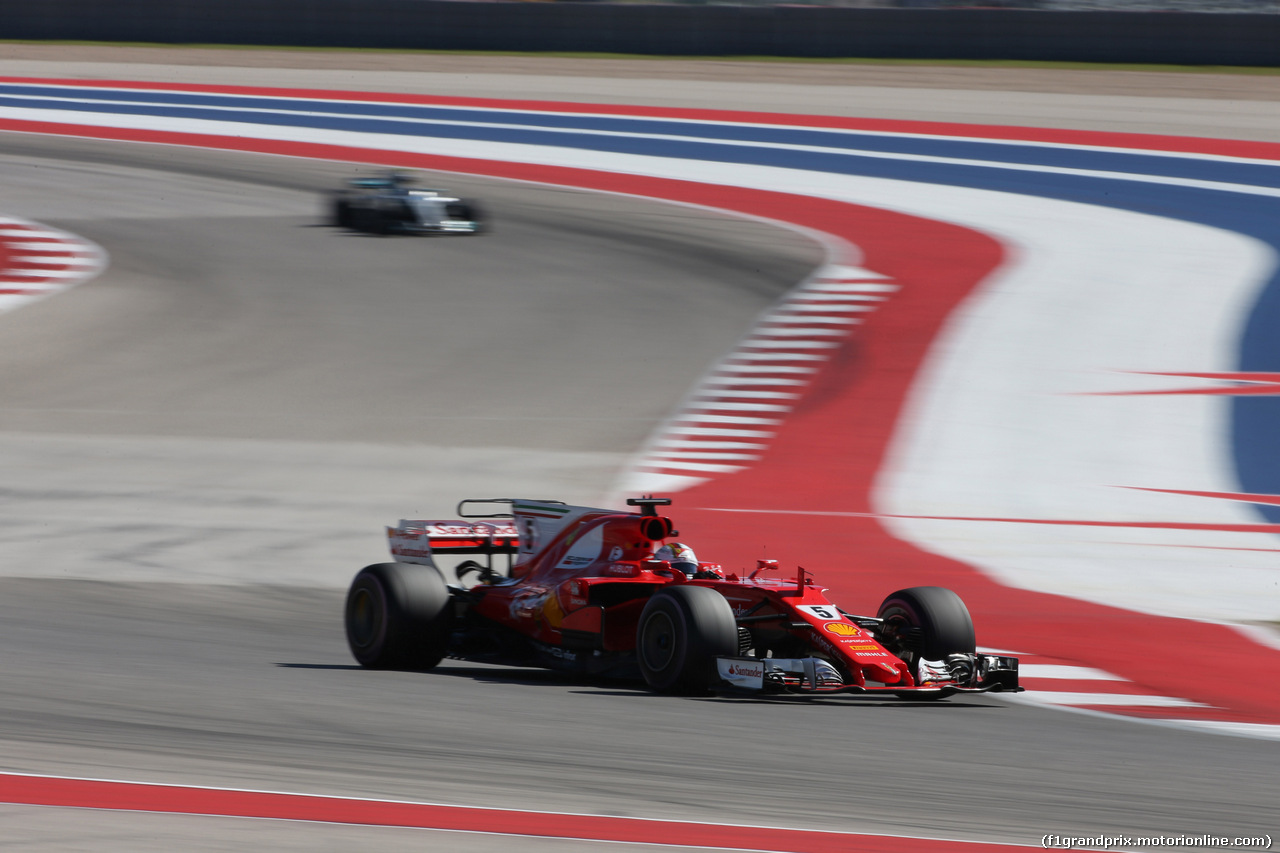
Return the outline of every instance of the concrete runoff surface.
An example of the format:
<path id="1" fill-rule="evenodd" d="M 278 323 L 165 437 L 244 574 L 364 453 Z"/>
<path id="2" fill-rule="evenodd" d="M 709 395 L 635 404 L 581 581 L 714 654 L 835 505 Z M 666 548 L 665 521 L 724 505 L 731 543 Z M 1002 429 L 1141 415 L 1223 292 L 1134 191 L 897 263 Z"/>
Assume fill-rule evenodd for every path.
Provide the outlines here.
<path id="1" fill-rule="evenodd" d="M 450 177 L 441 181 L 490 202 L 496 229 L 483 238 L 391 240 L 318 228 L 319 190 L 346 174 L 338 165 L 61 140 L 0 136 L 5 205 L 104 244 L 114 264 L 98 282 L 0 318 L 0 455 L 5 465 L 4 566 L 0 602 L 0 656 L 0 770 L 534 809 L 920 834 L 1038 844 L 1041 834 L 1273 833 L 1275 745 L 967 699 L 937 704 L 664 699 L 627 685 L 582 685 L 545 673 L 448 664 L 436 675 L 361 672 L 351 663 L 341 636 L 339 587 L 360 564 L 382 558 L 381 525 L 404 515 L 448 515 L 457 497 L 526 491 L 591 503 L 651 427 L 754 315 L 821 259 L 813 244 L 784 231 L 644 202 Z M 282 60 L 237 50 L 239 67 L 78 65 L 74 47 L 28 59 L 25 46 L 5 45 L 0 74 L 199 81 L 770 109 L 932 119 L 1262 138 L 1276 126 L 1277 101 L 1250 77 L 1167 77 L 1139 91 L 1139 77 L 1078 72 L 1106 92 L 1059 92 L 1041 74 L 1003 75 L 1004 85 L 1041 94 L 1002 95 L 999 75 L 876 69 L 872 85 L 803 81 L 792 64 L 728 80 L 672 63 L 636 82 L 637 67 L 556 60 L 514 68 L 498 59 L 395 69 L 398 57 L 296 55 L 340 66 L 273 71 L 248 65 Z M 35 807 L 1 805 L 12 849 L 343 849 L 362 843 L 396 849 L 510 850 L 511 838 L 179 816 L 79 815 Z M 450 313 L 410 310 L 423 298 L 422 271 L 444 270 L 429 286 Z M 523 323 L 549 299 L 562 306 L 538 329 Z M 461 424 L 441 419 L 442 405 L 465 408 Z M 525 404 L 552 395 L 539 422 Z M 601 849 L 601 844 L 556 842 L 556 850 Z M 655 84 L 666 74 L 688 74 L 687 85 Z M 576 384 L 545 380 L 575 370 Z"/>

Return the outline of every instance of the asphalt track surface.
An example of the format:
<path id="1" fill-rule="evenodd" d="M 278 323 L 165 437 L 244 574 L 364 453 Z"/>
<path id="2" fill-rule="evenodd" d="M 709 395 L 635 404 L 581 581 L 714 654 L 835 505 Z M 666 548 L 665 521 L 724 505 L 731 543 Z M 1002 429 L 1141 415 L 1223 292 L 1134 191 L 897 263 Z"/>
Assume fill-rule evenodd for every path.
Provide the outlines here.
<path id="1" fill-rule="evenodd" d="M 96 241 L 112 254 L 111 270 L 90 287 L 0 317 L 6 498 L 5 548 L 12 577 L 1 580 L 0 767 L 4 771 L 553 811 L 1039 844 L 1041 835 L 1275 833 L 1276 745 L 970 699 L 940 705 L 660 698 L 628 685 L 573 683 L 542 672 L 448 665 L 433 675 L 364 672 L 351 665 L 340 633 L 338 585 L 358 564 L 381 554 L 376 525 L 402 515 L 446 513 L 457 489 L 510 490 L 551 482 L 572 500 L 590 501 L 700 373 L 758 312 L 821 259 L 815 245 L 786 231 L 647 202 L 450 177 L 443 183 L 486 199 L 498 228 L 479 239 L 383 240 L 319 228 L 317 192 L 350 168 L 259 157 L 4 135 L 5 206 Z M 586 850 L 603 845 L 403 829 L 102 812 L 3 806 L 6 849 L 329 849 Z"/>

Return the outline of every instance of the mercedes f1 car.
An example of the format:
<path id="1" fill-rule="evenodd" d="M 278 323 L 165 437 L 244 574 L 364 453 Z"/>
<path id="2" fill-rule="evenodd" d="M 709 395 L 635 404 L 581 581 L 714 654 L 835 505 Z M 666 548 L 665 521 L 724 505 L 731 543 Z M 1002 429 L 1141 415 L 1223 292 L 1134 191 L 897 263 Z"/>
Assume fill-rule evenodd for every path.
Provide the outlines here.
<path id="1" fill-rule="evenodd" d="M 403 173 L 390 172 L 381 177 L 356 179 L 347 182 L 349 187 L 331 194 L 329 202 L 330 223 L 337 227 L 380 234 L 478 234 L 485 228 L 478 205 L 438 189 L 414 188 L 415 179 Z"/>
<path id="2" fill-rule="evenodd" d="M 671 500 L 646 497 L 626 501 L 638 511 L 598 509 L 542 500 L 463 500 L 456 520 L 405 520 L 387 530 L 394 562 L 372 564 L 355 575 L 345 603 L 345 630 L 353 657 L 364 667 L 428 670 L 447 658 L 521 666 L 538 666 L 585 675 L 640 677 L 655 691 L 685 694 L 744 691 L 813 694 L 849 693 L 935 699 L 959 693 L 1019 690 L 1017 658 L 978 653 L 970 613 L 956 593 L 941 587 L 915 587 L 890 593 L 875 616 L 851 615 L 829 600 L 807 571 L 799 568 L 792 579 L 773 576 L 778 561 L 760 560 L 750 574 L 730 572 L 711 562 L 681 562 L 691 549 L 668 541 L 677 535 L 671 520 L 656 511 Z M 453 570 L 460 582 L 450 584 L 435 559 L 445 554 L 466 558 Z"/>

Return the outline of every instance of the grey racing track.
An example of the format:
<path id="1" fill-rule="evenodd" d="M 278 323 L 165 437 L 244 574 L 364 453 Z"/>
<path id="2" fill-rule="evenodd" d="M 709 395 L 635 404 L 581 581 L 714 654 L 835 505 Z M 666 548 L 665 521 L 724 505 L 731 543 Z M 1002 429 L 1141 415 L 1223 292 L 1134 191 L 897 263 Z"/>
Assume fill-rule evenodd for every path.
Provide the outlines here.
<path id="1" fill-rule="evenodd" d="M 98 242 L 113 261 L 99 280 L 0 317 L 0 549 L 0 771 L 61 775 L 596 814 L 1004 841 L 1038 846 L 1041 835 L 1276 834 L 1277 744 L 1049 711 L 978 698 L 932 703 L 661 698 L 627 683 L 580 683 L 543 672 L 447 663 L 431 675 L 362 671 L 350 660 L 341 631 L 342 586 L 361 564 L 383 559 L 381 525 L 401 517 L 448 515 L 458 497 L 506 494 L 598 501 L 644 438 L 760 311 L 822 260 L 810 239 L 770 225 L 655 202 L 453 176 L 428 177 L 484 201 L 496 228 L 480 238 L 388 238 L 340 232 L 322 224 L 322 190 L 368 167 L 169 148 L 0 134 L 0 213 L 37 219 Z M 4 850 L 311 850 L 592 851 L 605 845 L 416 830 L 0 806 Z"/>

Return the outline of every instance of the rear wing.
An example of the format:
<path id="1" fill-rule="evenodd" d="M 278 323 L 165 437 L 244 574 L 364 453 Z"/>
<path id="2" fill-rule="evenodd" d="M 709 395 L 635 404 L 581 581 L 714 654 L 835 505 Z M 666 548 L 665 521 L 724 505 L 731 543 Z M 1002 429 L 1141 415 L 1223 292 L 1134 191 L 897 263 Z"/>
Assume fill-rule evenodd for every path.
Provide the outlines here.
<path id="1" fill-rule="evenodd" d="M 486 555 L 491 568 L 493 554 L 515 555 L 519 549 L 519 534 L 514 522 L 494 519 L 481 521 L 465 520 L 401 520 L 397 526 L 386 528 L 392 557 L 401 562 L 434 565 L 433 554 L 452 555 Z"/>

